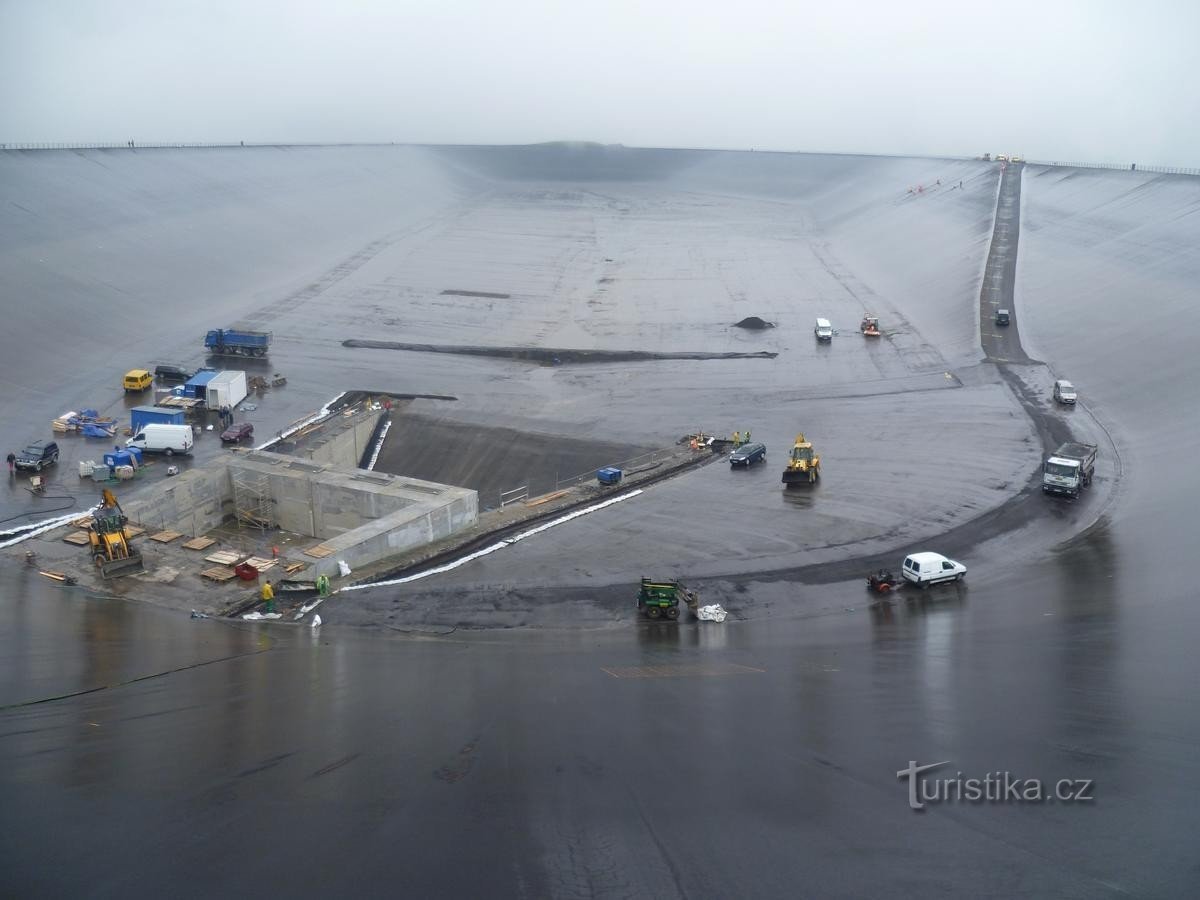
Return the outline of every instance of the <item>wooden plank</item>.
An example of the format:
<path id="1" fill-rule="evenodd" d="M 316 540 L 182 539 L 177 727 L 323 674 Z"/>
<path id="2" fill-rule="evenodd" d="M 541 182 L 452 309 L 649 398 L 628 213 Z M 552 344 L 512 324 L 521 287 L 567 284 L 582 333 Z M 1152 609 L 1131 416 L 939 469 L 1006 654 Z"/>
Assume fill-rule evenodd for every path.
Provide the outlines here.
<path id="1" fill-rule="evenodd" d="M 559 490 L 554 492 L 541 496 L 532 500 L 528 500 L 523 504 L 527 507 L 535 507 L 554 500 L 567 496 L 569 492 L 568 490 Z"/>
<path id="2" fill-rule="evenodd" d="M 129 538 L 135 537 L 145 533 L 146 529 L 139 526 L 126 524 L 125 528 L 126 536 Z"/>
<path id="3" fill-rule="evenodd" d="M 292 574 L 308 567 L 308 564 L 303 562 L 295 562 L 285 566 L 285 572 L 288 574 Z"/>
<path id="4" fill-rule="evenodd" d="M 185 541 L 181 546 L 188 549 L 200 551 L 204 550 L 217 542 L 213 538 L 202 536 Z"/>
<path id="5" fill-rule="evenodd" d="M 83 516 L 71 521 L 71 525 L 77 528 L 88 528 L 94 520 L 93 516 L 87 515 L 88 516 Z"/>
<path id="6" fill-rule="evenodd" d="M 322 544 L 303 550 L 304 554 L 316 558 L 325 558 L 333 554 L 334 550 Z"/>
<path id="7" fill-rule="evenodd" d="M 224 567 L 213 567 L 200 572 L 201 576 L 220 583 L 228 581 L 236 577 L 235 572 L 231 569 Z"/>
<path id="8" fill-rule="evenodd" d="M 274 567 L 277 563 L 276 559 L 269 558 L 251 557 L 245 560 L 245 563 L 254 567 L 260 572 L 266 571 Z"/>
<path id="9" fill-rule="evenodd" d="M 68 543 L 80 546 L 89 544 L 90 540 L 88 532 L 84 531 L 75 531 L 64 536 L 63 540 Z"/>
<path id="10" fill-rule="evenodd" d="M 237 564 L 241 560 L 243 555 L 239 552 L 230 550 L 222 550 L 209 555 L 205 557 L 205 561 L 223 565 L 232 566 Z"/>
<path id="11" fill-rule="evenodd" d="M 170 543 L 183 535 L 178 532 L 169 530 L 165 530 L 149 536 L 149 539 L 161 543 Z"/>

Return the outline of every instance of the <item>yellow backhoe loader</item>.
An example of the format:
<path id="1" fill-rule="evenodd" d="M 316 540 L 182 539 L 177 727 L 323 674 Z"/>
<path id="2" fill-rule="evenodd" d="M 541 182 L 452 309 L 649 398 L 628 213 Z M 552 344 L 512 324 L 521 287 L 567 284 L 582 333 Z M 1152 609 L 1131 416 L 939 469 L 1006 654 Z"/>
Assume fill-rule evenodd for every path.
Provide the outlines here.
<path id="1" fill-rule="evenodd" d="M 104 578 L 145 571 L 141 554 L 132 548 L 126 527 L 127 521 L 115 496 L 109 489 L 104 488 L 102 505 L 92 512 L 93 518 L 88 530 L 91 556 Z"/>
<path id="2" fill-rule="evenodd" d="M 782 477 L 782 482 L 786 485 L 816 482 L 820 476 L 820 458 L 815 452 L 811 443 L 806 440 L 804 434 L 798 434 L 790 453 L 787 465 Z"/>

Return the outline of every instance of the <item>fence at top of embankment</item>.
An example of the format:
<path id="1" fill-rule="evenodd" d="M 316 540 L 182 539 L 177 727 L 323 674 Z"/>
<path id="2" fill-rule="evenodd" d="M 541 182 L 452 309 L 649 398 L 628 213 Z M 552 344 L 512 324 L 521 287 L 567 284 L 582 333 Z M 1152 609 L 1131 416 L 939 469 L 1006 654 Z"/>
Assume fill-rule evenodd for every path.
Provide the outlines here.
<path id="1" fill-rule="evenodd" d="M 1112 170 L 1142 172 L 1158 174 L 1166 174 L 1196 176 L 1200 176 L 1200 168 L 1175 167 L 1144 165 L 1134 163 L 1124 164 L 1055 161 L 1030 159 L 1025 161 L 1027 165 L 1034 165 L 1055 167 Z"/>

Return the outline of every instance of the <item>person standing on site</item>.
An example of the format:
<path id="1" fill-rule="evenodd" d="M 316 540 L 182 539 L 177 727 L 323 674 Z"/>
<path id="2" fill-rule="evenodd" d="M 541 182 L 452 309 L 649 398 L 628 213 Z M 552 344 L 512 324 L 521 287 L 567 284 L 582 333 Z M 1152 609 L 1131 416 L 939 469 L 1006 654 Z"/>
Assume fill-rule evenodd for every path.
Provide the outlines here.
<path id="1" fill-rule="evenodd" d="M 272 584 L 269 579 L 261 588 L 261 598 L 265 605 L 265 611 L 268 613 L 274 613 L 274 594 Z"/>
<path id="2" fill-rule="evenodd" d="M 8 465 L 10 476 L 14 475 L 15 470 L 14 469 L 16 456 L 11 452 L 9 452 L 6 457 Z"/>

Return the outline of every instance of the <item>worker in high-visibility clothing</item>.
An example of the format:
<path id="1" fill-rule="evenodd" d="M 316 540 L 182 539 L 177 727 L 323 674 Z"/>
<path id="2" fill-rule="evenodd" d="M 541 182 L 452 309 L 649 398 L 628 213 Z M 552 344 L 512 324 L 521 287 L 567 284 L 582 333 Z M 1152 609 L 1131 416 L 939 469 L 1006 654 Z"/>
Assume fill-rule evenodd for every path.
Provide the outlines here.
<path id="1" fill-rule="evenodd" d="M 269 580 L 261 587 L 261 599 L 266 605 L 266 612 L 270 613 L 274 611 L 274 593 L 271 581 Z"/>

